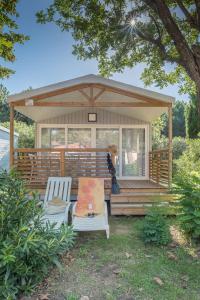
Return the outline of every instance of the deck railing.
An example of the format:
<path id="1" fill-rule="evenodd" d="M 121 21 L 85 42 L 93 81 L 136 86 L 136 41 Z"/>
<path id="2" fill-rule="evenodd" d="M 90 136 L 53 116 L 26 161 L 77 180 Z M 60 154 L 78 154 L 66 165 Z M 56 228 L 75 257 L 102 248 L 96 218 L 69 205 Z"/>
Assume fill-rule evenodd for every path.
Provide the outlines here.
<path id="1" fill-rule="evenodd" d="M 149 179 L 159 184 L 169 186 L 170 178 L 169 153 L 169 149 L 161 149 L 157 150 L 154 150 L 150 152 L 149 153 Z"/>
<path id="2" fill-rule="evenodd" d="M 73 185 L 77 185 L 78 177 L 101 177 L 111 179 L 107 164 L 107 154 L 110 153 L 113 163 L 115 163 L 116 149 L 113 145 L 109 147 L 104 149 L 88 148 L 84 149 L 80 148 L 50 149 L 39 148 L 35 149 L 30 148 L 28 149 L 20 148 L 14 150 L 14 167 L 18 172 L 21 178 L 25 181 L 28 186 L 32 186 L 40 188 L 45 187 L 49 176 L 71 176 L 73 179 Z"/>

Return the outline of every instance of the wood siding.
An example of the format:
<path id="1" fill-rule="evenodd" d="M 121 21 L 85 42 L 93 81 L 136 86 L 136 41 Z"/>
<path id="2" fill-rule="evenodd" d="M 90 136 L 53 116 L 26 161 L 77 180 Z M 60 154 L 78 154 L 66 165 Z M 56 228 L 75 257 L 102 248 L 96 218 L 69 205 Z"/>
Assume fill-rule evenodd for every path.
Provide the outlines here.
<path id="1" fill-rule="evenodd" d="M 145 121 L 129 117 L 129 116 L 111 112 L 103 109 L 97 108 L 87 108 L 89 109 L 84 109 L 80 110 L 60 116 L 48 119 L 45 119 L 37 123 L 36 124 L 36 135 L 35 144 L 38 148 L 39 146 L 39 124 L 71 124 L 69 125 L 74 124 L 80 125 L 78 124 L 87 125 L 93 124 L 102 125 L 140 125 L 149 124 L 149 122 L 145 122 Z M 97 113 L 97 122 L 93 123 L 89 123 L 88 120 L 88 113 Z"/>
<path id="2" fill-rule="evenodd" d="M 85 109 L 77 111 L 67 114 L 49 119 L 45 119 L 39 122 L 39 124 L 91 124 L 89 123 L 88 122 L 88 113 L 97 113 L 97 122 L 94 123 L 97 124 L 102 124 L 125 125 L 144 124 L 148 124 L 148 122 L 146 122 L 129 117 L 125 115 L 120 114 L 111 112 L 103 109 L 97 108 L 87 108 L 89 109 Z"/>

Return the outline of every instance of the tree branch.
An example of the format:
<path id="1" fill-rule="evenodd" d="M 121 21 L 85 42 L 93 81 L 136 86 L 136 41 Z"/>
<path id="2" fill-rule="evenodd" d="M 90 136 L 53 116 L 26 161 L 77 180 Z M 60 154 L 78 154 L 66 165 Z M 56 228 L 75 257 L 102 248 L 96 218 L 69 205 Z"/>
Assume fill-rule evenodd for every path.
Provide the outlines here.
<path id="1" fill-rule="evenodd" d="M 194 18 L 191 14 L 187 9 L 181 0 L 176 0 L 176 2 L 184 14 L 188 23 L 190 24 L 190 26 L 198 30 L 198 32 L 200 28 L 199 27 L 198 20 Z"/>
<path id="2" fill-rule="evenodd" d="M 143 0 L 160 18 L 166 30 L 173 41 L 178 53 L 179 53 L 182 64 L 188 73 L 189 76 L 195 81 L 199 80 L 199 72 L 194 55 L 187 42 L 185 38 L 181 32 L 177 24 L 173 18 L 169 9 L 169 8 L 165 2 L 166 1 L 160 0 Z"/>
<path id="3" fill-rule="evenodd" d="M 183 65 L 182 61 L 178 58 L 177 58 L 170 56 L 162 42 L 161 38 L 160 37 L 156 39 L 149 35 L 145 34 L 145 33 L 138 30 L 136 30 L 136 34 L 142 39 L 149 42 L 158 48 L 160 52 L 160 55 L 162 59 L 172 63 L 175 63 Z"/>
<path id="4" fill-rule="evenodd" d="M 197 17 L 196 15 L 198 25 L 200 28 L 200 1 L 199 0 L 195 0 L 195 2 L 197 13 Z"/>

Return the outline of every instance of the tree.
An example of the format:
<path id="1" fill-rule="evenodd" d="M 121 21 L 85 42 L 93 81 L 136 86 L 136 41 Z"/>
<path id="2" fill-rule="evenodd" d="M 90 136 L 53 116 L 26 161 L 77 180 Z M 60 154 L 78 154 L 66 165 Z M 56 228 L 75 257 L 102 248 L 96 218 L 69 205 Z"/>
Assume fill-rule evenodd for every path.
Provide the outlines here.
<path id="1" fill-rule="evenodd" d="M 9 107 L 6 101 L 8 96 L 8 91 L 1 83 L 0 86 L 0 123 L 4 122 L 9 121 Z"/>
<path id="2" fill-rule="evenodd" d="M 198 135 L 200 132 L 200 122 L 196 107 L 197 107 L 197 100 L 196 96 L 192 96 L 190 99 L 190 101 L 186 108 L 185 112 L 186 124 L 186 134 L 188 138 L 195 138 L 199 137 Z"/>
<path id="3" fill-rule="evenodd" d="M 200 28 L 200 0 L 136 0 L 132 1 L 118 0 L 84 0 L 80 1 L 76 0 L 54 0 L 52 4 L 45 10 L 38 12 L 37 16 L 39 23 L 54 22 L 63 30 L 71 31 L 76 42 L 73 53 L 77 55 L 81 59 L 94 58 L 98 59 L 100 72 L 105 76 L 107 76 L 114 72 L 120 72 L 126 67 L 132 68 L 138 63 L 144 63 L 146 66 L 143 71 L 142 78 L 146 84 L 156 84 L 161 87 L 171 84 L 178 83 L 182 92 L 189 92 L 193 91 L 197 94 L 199 114 L 200 116 L 200 46 L 199 42 Z M 166 71 L 166 64 L 169 64 L 169 71 Z"/>
<path id="4" fill-rule="evenodd" d="M 186 137 L 186 132 L 185 115 L 185 111 L 187 106 L 186 102 L 180 101 L 176 101 L 173 106 L 173 137 Z M 163 114 L 161 118 L 162 118 L 163 122 L 162 134 L 165 136 L 168 136 L 168 119 L 167 114 Z M 197 114 L 197 110 L 196 108 L 196 112 Z"/>
<path id="5" fill-rule="evenodd" d="M 15 121 L 14 125 L 15 131 L 16 132 L 19 134 L 18 143 L 18 147 L 21 148 L 34 148 L 35 140 L 35 126 L 30 124 L 30 125 L 22 121 Z M 6 123 L 2 123 L 2 126 L 9 129 L 10 125 L 10 122 L 4 122 Z"/>
<path id="6" fill-rule="evenodd" d="M 7 98 L 9 93 L 7 89 L 1 83 L 0 85 L 0 123 L 5 122 L 9 122 L 10 118 L 10 110 L 9 106 L 7 102 Z M 33 121 L 27 117 L 20 113 L 16 111 L 15 112 L 14 117 L 16 121 L 21 122 L 19 121 L 24 122 L 29 125 L 29 124 L 33 124 Z M 29 90 L 31 89 L 30 87 Z"/>
<path id="7" fill-rule="evenodd" d="M 0 58 L 8 62 L 12 62 L 15 60 L 14 49 L 15 44 L 18 43 L 23 44 L 27 39 L 28 41 L 28 37 L 24 35 L 17 32 L 18 28 L 16 21 L 16 17 L 18 17 L 19 16 L 17 12 L 16 7 L 18 0 L 14 0 L 10 1 L 6 0 L 1 0 L 0 3 Z M 14 71 L 10 69 L 0 65 L 0 78 L 6 78 L 10 76 Z"/>

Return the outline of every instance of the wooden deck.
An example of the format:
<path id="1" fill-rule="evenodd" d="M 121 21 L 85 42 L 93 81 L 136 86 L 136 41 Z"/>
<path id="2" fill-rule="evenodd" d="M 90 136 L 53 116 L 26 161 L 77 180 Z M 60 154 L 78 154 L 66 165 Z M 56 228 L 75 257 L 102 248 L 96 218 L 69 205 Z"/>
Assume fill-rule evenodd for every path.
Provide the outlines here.
<path id="1" fill-rule="evenodd" d="M 167 203 L 172 200 L 172 196 L 168 194 L 168 189 L 166 186 L 153 182 L 149 180 L 119 180 L 120 188 L 120 194 L 117 195 L 111 194 L 110 199 L 111 215 L 145 215 L 147 208 L 151 207 L 155 203 L 160 202 L 159 203 Z"/>
<path id="2" fill-rule="evenodd" d="M 159 184 L 149 180 L 118 180 L 118 184 L 119 183 L 122 190 L 126 190 L 126 189 L 130 190 L 134 189 L 166 189 L 166 186 Z"/>
<path id="3" fill-rule="evenodd" d="M 155 201 L 164 202 L 170 201 L 170 197 L 167 193 L 167 189 L 170 177 L 168 159 L 169 153 L 168 149 L 150 152 L 149 176 L 150 180 L 118 180 L 120 187 L 120 195 L 111 194 L 111 175 L 108 162 L 108 156 L 110 156 L 113 167 L 115 164 L 116 148 L 112 146 L 104 149 L 89 148 L 85 149 L 24 149 L 14 149 L 14 166 L 19 173 L 20 177 L 24 180 L 27 186 L 31 190 L 39 190 L 42 199 L 44 195 L 48 177 L 63 177 L 68 176 L 72 177 L 72 181 L 71 200 L 76 202 L 78 190 L 78 178 L 83 177 L 100 177 L 105 179 L 105 199 L 109 201 L 112 215 L 141 215 L 145 214 L 145 207 L 150 207 Z"/>

